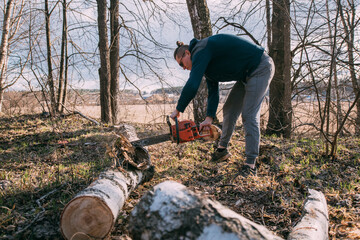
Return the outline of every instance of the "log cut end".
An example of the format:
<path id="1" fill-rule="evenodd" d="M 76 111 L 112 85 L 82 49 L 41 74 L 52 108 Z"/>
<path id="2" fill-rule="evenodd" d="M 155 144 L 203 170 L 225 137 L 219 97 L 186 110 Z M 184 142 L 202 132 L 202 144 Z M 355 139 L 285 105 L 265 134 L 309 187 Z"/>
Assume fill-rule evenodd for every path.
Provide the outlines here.
<path id="1" fill-rule="evenodd" d="M 114 220 L 111 211 L 103 201 L 98 198 L 89 196 L 82 196 L 74 199 L 68 203 L 63 212 L 61 218 L 61 230 L 63 235 L 65 239 L 85 239 L 102 238 L 106 236 L 110 231 L 113 225 Z"/>
<path id="2" fill-rule="evenodd" d="M 211 125 L 211 135 L 203 138 L 205 139 L 203 140 L 210 141 L 214 141 L 219 140 L 220 137 L 222 133 L 222 130 L 218 127 L 214 125 Z"/>
<path id="3" fill-rule="evenodd" d="M 137 139 L 135 128 L 129 126 L 123 129 L 125 136 L 119 133 L 112 148 L 108 147 L 107 152 L 110 157 L 114 159 L 114 166 L 106 171 L 101 173 L 98 179 L 92 183 L 89 187 L 77 194 L 65 207 L 62 213 L 60 223 L 61 231 L 65 239 L 103 239 L 109 234 L 130 192 L 134 190 L 139 184 L 147 180 L 151 179 L 154 173 L 154 167 L 151 165 L 149 153 L 145 149 L 140 146 L 134 146 L 129 142 Z"/>

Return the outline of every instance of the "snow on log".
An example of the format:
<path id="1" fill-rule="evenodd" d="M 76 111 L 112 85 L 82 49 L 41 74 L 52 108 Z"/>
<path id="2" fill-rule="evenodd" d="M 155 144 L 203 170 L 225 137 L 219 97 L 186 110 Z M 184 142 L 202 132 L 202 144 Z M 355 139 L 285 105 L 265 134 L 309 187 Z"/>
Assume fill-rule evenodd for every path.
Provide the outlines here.
<path id="1" fill-rule="evenodd" d="M 171 181 L 166 181 L 155 186 L 154 189 L 145 194 L 130 214 L 129 225 L 130 236 L 134 239 L 141 239 L 145 240 L 150 239 L 204 239 L 228 239 L 232 240 L 239 239 L 282 239 L 271 232 L 264 227 L 249 220 L 220 204 L 219 202 L 211 200 L 192 191 L 187 189 L 184 185 Z"/>
<path id="2" fill-rule="evenodd" d="M 318 191 L 309 188 L 309 195 L 305 201 L 303 209 L 303 215 L 300 221 L 296 225 L 291 232 L 288 238 L 290 240 L 324 240 L 328 239 L 328 234 L 329 220 L 326 200 L 324 194 Z"/>
<path id="3" fill-rule="evenodd" d="M 143 148 L 139 146 L 133 147 L 129 141 L 137 140 L 135 129 L 130 126 L 122 126 L 123 135 L 120 133 L 114 144 L 114 146 L 109 155 L 114 159 L 115 166 L 113 168 L 101 173 L 97 180 L 85 189 L 77 194 L 65 207 L 62 213 L 60 223 L 61 231 L 65 239 L 97 239 L 106 237 L 111 231 L 120 211 L 129 195 L 139 184 L 152 178 L 154 170 L 153 166 L 151 166 L 150 157 L 147 151 Z"/>

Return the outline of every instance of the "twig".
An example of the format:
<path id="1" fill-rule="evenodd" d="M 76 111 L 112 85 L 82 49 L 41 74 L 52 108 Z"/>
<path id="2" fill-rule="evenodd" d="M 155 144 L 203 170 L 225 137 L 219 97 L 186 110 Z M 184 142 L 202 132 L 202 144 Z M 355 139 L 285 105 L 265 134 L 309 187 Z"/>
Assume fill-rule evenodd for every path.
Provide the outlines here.
<path id="1" fill-rule="evenodd" d="M 263 226 L 266 226 L 264 219 L 264 206 L 262 206 L 261 215 Z"/>
<path id="2" fill-rule="evenodd" d="M 42 209 L 28 225 L 22 229 L 17 231 L 14 235 L 15 236 L 19 235 L 20 234 L 26 230 L 31 226 L 39 219 L 41 215 L 43 215 L 45 211 L 46 211 L 44 207 L 42 206 L 40 201 L 44 200 L 45 198 L 54 193 L 64 186 L 66 184 L 62 184 L 60 187 L 49 192 L 37 200 L 36 201 L 37 205 Z"/>
<path id="3" fill-rule="evenodd" d="M 86 119 L 94 123 L 98 126 L 102 125 L 101 124 L 95 120 L 88 117 L 84 115 L 80 112 L 78 111 L 74 111 L 73 114 L 77 114 Z"/>
<path id="4" fill-rule="evenodd" d="M 223 185 L 218 185 L 215 187 L 229 187 L 227 186 L 231 187 L 235 187 L 237 185 L 231 184 L 221 184 Z"/>
<path id="5" fill-rule="evenodd" d="M 81 113 L 82 112 L 76 111 L 71 111 L 66 108 L 62 103 L 59 103 L 65 110 L 69 112 L 69 114 L 77 114 L 86 119 L 94 123 L 98 126 L 102 125 L 101 124 L 95 120 L 88 117 Z"/>

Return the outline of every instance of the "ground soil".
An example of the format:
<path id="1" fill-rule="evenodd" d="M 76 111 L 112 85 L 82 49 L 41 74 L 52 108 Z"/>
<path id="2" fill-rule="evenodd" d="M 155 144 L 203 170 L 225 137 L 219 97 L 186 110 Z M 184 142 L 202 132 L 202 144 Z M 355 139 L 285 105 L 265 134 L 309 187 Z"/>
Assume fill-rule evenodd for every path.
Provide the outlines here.
<path id="1" fill-rule="evenodd" d="M 129 214 L 144 194 L 155 185 L 166 180 L 174 180 L 219 202 L 247 218 L 266 227 L 281 237 L 286 238 L 294 225 L 301 219 L 302 205 L 310 188 L 324 192 L 327 201 L 329 216 L 329 239 L 360 239 L 360 156 L 359 139 L 355 137 L 344 137 L 340 139 L 336 158 L 324 156 L 325 146 L 322 141 L 295 135 L 290 140 L 264 135 L 261 142 L 257 176 L 243 177 L 238 175 L 239 169 L 244 161 L 244 134 L 240 125 L 231 139 L 229 150 L 232 156 L 227 162 L 215 163 L 210 161 L 214 143 L 198 141 L 179 145 L 168 142 L 148 147 L 156 172 L 152 180 L 138 187 L 130 196 L 119 216 L 112 232 L 108 239 L 126 239 L 128 234 L 127 227 Z M 79 192 L 97 178 L 101 172 L 112 166 L 113 160 L 105 153 L 116 137 L 114 129 L 108 126 L 98 126 L 77 115 L 72 115 L 54 118 L 39 114 L 0 118 L 0 239 L 62 239 L 59 227 L 60 214 L 65 205 Z M 161 123 L 144 124 L 134 123 L 139 138 L 168 132 L 167 126 Z"/>

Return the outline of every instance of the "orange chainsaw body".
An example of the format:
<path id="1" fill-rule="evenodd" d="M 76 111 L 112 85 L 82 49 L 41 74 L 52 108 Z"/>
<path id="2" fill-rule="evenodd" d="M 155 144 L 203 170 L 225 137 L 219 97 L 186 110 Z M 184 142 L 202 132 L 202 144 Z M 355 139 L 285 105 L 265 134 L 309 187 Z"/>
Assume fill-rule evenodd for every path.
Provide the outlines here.
<path id="1" fill-rule="evenodd" d="M 182 121 L 178 121 L 177 124 L 171 126 L 171 133 L 173 141 L 173 142 L 182 143 L 186 142 L 193 141 L 196 139 L 206 137 L 211 135 L 211 130 L 209 131 L 205 134 L 200 134 L 198 127 L 193 120 L 182 120 Z"/>

